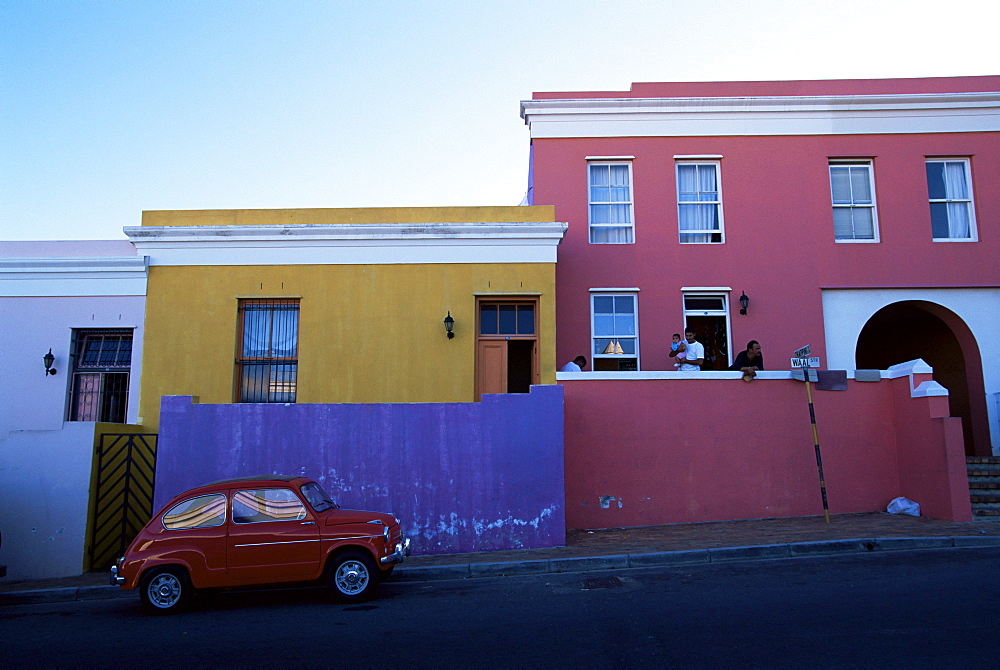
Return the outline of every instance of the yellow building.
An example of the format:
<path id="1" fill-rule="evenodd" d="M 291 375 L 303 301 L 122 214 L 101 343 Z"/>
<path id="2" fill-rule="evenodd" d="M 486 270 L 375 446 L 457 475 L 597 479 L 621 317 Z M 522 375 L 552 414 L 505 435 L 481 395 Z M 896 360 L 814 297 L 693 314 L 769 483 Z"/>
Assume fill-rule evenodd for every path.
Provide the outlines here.
<path id="1" fill-rule="evenodd" d="M 203 403 L 260 402 L 336 403 L 403 402 L 472 402 L 485 393 L 526 392 L 529 385 L 555 383 L 555 253 L 567 225 L 555 222 L 553 206 L 174 211 L 143 212 L 142 225 L 124 231 L 149 264 L 139 422 L 148 430 L 157 431 L 161 395 L 194 395 Z"/>

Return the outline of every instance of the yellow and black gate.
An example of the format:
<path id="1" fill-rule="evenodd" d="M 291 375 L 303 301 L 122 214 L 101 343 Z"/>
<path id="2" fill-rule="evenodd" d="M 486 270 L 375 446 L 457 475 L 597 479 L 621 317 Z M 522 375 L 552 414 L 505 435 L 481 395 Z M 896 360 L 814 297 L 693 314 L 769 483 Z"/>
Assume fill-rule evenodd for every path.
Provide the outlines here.
<path id="1" fill-rule="evenodd" d="M 153 433 L 100 433 L 97 445 L 92 503 L 90 543 L 88 552 L 89 570 L 98 570 L 110 567 L 152 515 L 157 435 Z"/>

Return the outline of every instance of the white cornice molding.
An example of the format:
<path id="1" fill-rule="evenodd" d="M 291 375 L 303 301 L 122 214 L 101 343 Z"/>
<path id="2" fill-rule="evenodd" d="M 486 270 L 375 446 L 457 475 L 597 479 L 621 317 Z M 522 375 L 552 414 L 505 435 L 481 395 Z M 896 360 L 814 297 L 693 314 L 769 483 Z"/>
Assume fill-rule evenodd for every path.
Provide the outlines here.
<path id="1" fill-rule="evenodd" d="M 135 257 L 96 257 L 0 258 L 0 297 L 27 297 L 145 295 L 148 272 L 147 259 L 141 256 Z"/>
<path id="2" fill-rule="evenodd" d="M 605 98 L 525 100 L 521 102 L 521 116 L 529 127 L 531 138 L 669 136 L 880 134 L 1000 131 L 1000 92 L 864 95 L 725 97 L 659 98 Z"/>
<path id="3" fill-rule="evenodd" d="M 556 248 L 565 234 L 567 224 L 552 222 L 506 222 L 502 223 L 448 223 L 318 224 L 125 227 L 124 232 L 139 252 L 150 257 L 150 266 L 211 265 L 473 263 L 556 262 Z"/>

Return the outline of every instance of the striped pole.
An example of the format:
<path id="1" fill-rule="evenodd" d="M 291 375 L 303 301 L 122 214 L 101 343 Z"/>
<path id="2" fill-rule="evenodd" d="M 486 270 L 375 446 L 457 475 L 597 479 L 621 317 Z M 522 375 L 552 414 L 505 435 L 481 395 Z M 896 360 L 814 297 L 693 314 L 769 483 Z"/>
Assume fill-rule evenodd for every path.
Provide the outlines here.
<path id="1" fill-rule="evenodd" d="M 803 374 L 807 392 L 809 410 L 813 436 L 815 453 L 819 477 L 825 519 L 826 523 L 830 524 L 830 518 L 828 506 L 828 501 L 824 476 L 817 428 L 809 374 L 809 367 L 807 363 L 803 368 Z"/>

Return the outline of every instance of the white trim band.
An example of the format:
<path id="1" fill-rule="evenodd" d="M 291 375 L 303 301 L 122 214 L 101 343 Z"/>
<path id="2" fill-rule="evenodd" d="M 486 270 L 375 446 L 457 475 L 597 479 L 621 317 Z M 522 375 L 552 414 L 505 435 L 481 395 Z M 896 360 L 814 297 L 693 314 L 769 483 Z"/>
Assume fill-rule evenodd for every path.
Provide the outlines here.
<path id="1" fill-rule="evenodd" d="M 556 249 L 567 229 L 567 224 L 552 222 L 515 222 L 511 223 L 357 224 L 305 224 L 273 225 L 125 227 L 124 231 L 139 252 L 148 255 L 152 266 L 218 265 L 387 264 L 446 263 L 555 263 Z"/>
<path id="2" fill-rule="evenodd" d="M 525 100 L 521 102 L 521 116 L 529 127 L 531 138 L 691 136 L 813 135 L 984 132 L 1000 131 L 1000 93 L 996 92 L 914 94 L 667 98 L 606 98 Z"/>

